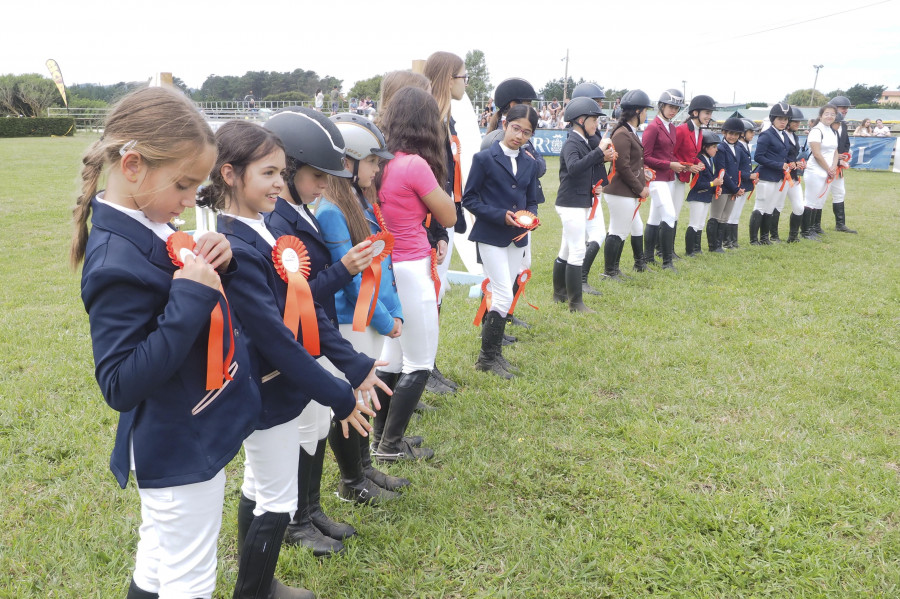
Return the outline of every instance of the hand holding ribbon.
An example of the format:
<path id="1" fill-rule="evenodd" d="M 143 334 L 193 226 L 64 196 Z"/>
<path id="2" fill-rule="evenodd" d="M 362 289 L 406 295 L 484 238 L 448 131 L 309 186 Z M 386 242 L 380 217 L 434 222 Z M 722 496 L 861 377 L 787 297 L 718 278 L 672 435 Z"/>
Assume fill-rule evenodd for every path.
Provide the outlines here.
<path id="1" fill-rule="evenodd" d="M 537 216 L 528 211 L 521 210 L 514 213 L 514 217 L 517 227 L 526 229 L 527 231 L 518 236 L 513 238 L 513 242 L 518 241 L 525 237 L 529 231 L 536 229 L 541 223 Z"/>
<path id="2" fill-rule="evenodd" d="M 720 169 L 716 181 L 720 181 L 719 182 L 715 189 L 715 197 L 717 200 L 720 196 L 722 191 L 722 185 L 724 180 L 725 169 Z"/>
<path id="3" fill-rule="evenodd" d="M 382 273 L 381 262 L 391 254 L 394 244 L 393 234 L 383 232 L 379 232 L 368 237 L 366 241 L 370 243 L 371 259 L 369 266 L 362 271 L 362 277 L 360 289 L 355 308 L 352 324 L 352 330 L 362 332 L 371 324 L 378 298 Z"/>
<path id="4" fill-rule="evenodd" d="M 224 313 L 218 301 L 210 314 L 207 354 L 206 387 L 208 391 L 222 388 L 225 382 L 232 380 L 230 369 L 234 348 L 233 327 L 231 321 L 230 308 L 228 312 L 228 330 L 230 337 L 230 342 L 227 355 L 223 359 L 224 345 Z M 196 246 L 193 237 L 181 231 L 171 234 L 167 240 L 167 249 L 170 259 L 180 270 L 175 273 L 175 278 L 187 278 L 217 289 L 228 304 L 218 276 L 212 266 L 205 259 L 194 254 Z M 230 262 L 230 244 L 227 253 Z"/>

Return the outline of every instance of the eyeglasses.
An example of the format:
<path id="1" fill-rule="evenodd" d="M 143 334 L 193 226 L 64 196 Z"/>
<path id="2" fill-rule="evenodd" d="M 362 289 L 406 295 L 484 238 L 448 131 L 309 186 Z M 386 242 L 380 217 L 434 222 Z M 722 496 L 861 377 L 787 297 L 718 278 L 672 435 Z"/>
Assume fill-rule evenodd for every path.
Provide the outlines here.
<path id="1" fill-rule="evenodd" d="M 517 136 L 519 135 L 523 135 L 525 139 L 529 139 L 533 134 L 533 130 L 524 129 L 516 124 L 510 124 L 509 127 L 513 134 Z"/>
<path id="2" fill-rule="evenodd" d="M 452 78 L 457 79 L 464 79 L 464 82 L 467 84 L 469 80 L 469 76 L 468 73 L 464 73 L 466 74 L 453 76 Z"/>

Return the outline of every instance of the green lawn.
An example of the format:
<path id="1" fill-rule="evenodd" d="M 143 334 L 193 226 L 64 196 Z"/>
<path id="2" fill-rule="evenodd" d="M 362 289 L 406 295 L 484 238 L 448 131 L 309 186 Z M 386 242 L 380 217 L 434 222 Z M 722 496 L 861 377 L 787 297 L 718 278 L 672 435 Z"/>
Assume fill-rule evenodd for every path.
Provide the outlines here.
<path id="1" fill-rule="evenodd" d="M 747 242 L 745 207 L 740 251 L 677 262 L 679 273 L 636 273 L 624 284 L 594 281 L 604 296 L 585 298 L 598 314 L 573 314 L 550 302 L 550 267 L 559 245 L 559 222 L 553 210 L 557 162 L 549 158 L 543 226 L 534 234 L 534 279 L 527 291 L 538 312 L 521 305 L 516 313 L 533 324 L 505 354 L 525 374 L 509 383 L 474 370 L 479 331 L 470 324 L 478 304 L 456 287 L 444 303 L 440 366 L 463 387 L 451 398 L 429 398 L 441 410 L 413 423 L 411 432 L 424 435 L 438 455 L 432 462 L 393 468 L 415 482 L 400 501 L 384 509 L 358 508 L 327 497 L 326 511 L 357 526 L 360 532 L 342 556 L 320 561 L 300 549 L 283 550 L 278 575 L 288 583 L 307 586 L 326 598 L 617 597 L 847 597 L 900 595 L 900 429 L 898 371 L 900 216 L 897 174 L 853 171 L 848 175 L 848 222 L 860 235 L 836 234 L 830 208 L 825 211 L 826 242 L 751 248 Z M 104 404 L 94 381 L 87 321 L 79 296 L 79 276 L 67 268 L 70 211 L 79 190 L 80 154 L 92 138 L 0 139 L 0 597 L 123 597 L 133 563 L 140 513 L 136 490 L 119 490 L 107 466 L 117 415 Z M 217 597 L 230 597 L 235 577 L 235 515 L 241 472 L 238 460 L 230 465 Z M 327 462 L 325 486 L 336 482 L 336 467 Z M 621 264 L 632 261 L 627 244 Z"/>

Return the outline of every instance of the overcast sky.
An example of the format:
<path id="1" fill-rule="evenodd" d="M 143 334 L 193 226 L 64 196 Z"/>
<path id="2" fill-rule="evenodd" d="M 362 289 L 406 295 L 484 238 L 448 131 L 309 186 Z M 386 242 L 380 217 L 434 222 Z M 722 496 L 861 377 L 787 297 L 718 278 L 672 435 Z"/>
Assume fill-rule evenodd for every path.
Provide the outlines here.
<path id="1" fill-rule="evenodd" d="M 38 5 L 18 1 L 5 8 L 0 43 L 0 74 L 35 72 L 47 75 L 45 59 L 57 59 L 67 84 L 145 80 L 158 71 L 170 71 L 192 87 L 199 87 L 208 75 L 241 75 L 249 70 L 286 71 L 301 68 L 342 79 L 344 92 L 360 79 L 405 67 L 439 49 L 463 56 L 472 48 L 484 51 L 493 86 L 509 76 L 523 77 L 539 89 L 549 80 L 564 76 L 566 48 L 570 49 L 569 76 L 594 81 L 605 87 L 643 89 L 655 98 L 666 88 L 685 86 L 688 95 L 710 94 L 720 103 L 779 100 L 795 89 L 812 87 L 816 64 L 822 64 L 816 88 L 824 92 L 857 84 L 900 86 L 900 0 L 790 0 L 691 2 L 558 2 L 525 0 L 515 3 L 411 0 L 317 1 L 147 0 L 131 3 L 102 0 L 44 0 Z"/>

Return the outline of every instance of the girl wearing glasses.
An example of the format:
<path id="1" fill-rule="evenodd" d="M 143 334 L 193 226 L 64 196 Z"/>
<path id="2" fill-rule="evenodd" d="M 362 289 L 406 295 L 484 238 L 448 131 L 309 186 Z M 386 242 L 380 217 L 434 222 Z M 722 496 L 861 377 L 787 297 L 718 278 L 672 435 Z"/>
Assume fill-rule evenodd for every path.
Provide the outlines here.
<path id="1" fill-rule="evenodd" d="M 455 121 L 451 115 L 451 100 L 461 100 L 464 96 L 468 78 L 464 62 L 459 56 L 449 52 L 438 51 L 428 57 L 423 74 L 431 81 L 431 92 L 438 105 L 446 155 L 446 177 L 442 183 L 445 191 L 454 200 L 456 212 L 455 226 L 446 228 L 447 242 L 437 241 L 437 272 L 441 282 L 438 303 L 438 309 L 449 284 L 447 277 L 451 260 L 455 231 L 461 234 L 466 232 L 466 222 L 462 214 L 461 205 L 463 183 L 462 182 L 460 146 L 455 127 Z M 435 366 L 429 379 L 428 386 L 429 391 L 440 393 L 453 393 L 457 387 L 456 383 L 446 378 Z M 432 218 L 432 225 L 437 227 Z"/>
<path id="2" fill-rule="evenodd" d="M 474 156 L 462 203 L 477 218 L 468 239 L 477 243 L 485 274 L 490 281 L 492 303 L 482 328 L 481 350 L 476 365 L 477 369 L 508 379 L 514 376 L 515 370 L 503 357 L 501 351 L 506 318 L 513 301 L 513 281 L 517 278 L 528 241 L 527 231 L 517 221 L 516 212 L 524 210 L 533 214 L 537 211 L 538 161 L 528 153 L 520 150 L 528 141 L 537 127 L 538 115 L 530 105 L 518 104 L 508 110 L 503 138 Z"/>

